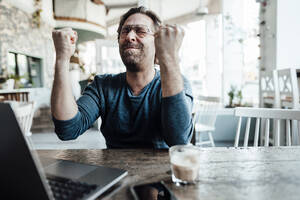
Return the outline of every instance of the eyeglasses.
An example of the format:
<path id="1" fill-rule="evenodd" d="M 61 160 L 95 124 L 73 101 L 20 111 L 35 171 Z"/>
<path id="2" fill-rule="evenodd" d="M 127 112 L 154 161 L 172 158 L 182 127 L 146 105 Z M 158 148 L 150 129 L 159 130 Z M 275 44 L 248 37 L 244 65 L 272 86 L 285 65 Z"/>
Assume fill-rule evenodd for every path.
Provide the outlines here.
<path id="1" fill-rule="evenodd" d="M 120 33 L 120 37 L 123 38 L 127 36 L 131 31 L 132 30 L 134 31 L 139 38 L 144 38 L 147 34 L 152 35 L 154 35 L 154 33 L 150 31 L 151 30 L 147 27 L 149 26 L 143 25 L 127 25 L 123 26 Z"/>

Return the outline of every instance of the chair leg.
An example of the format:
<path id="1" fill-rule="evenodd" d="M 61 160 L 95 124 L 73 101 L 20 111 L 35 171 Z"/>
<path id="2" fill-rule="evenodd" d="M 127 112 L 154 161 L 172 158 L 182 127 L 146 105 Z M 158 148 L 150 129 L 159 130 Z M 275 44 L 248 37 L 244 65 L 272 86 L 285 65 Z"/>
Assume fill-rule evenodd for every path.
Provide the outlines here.
<path id="1" fill-rule="evenodd" d="M 199 143 L 201 147 L 202 145 L 202 138 L 200 132 L 199 133 Z"/>
<path id="2" fill-rule="evenodd" d="M 195 134 L 195 145 L 200 147 L 205 143 L 207 143 L 202 141 L 201 132 L 200 131 L 196 131 Z"/>
<path id="3" fill-rule="evenodd" d="M 293 120 L 291 122 L 292 126 L 291 127 L 292 131 L 291 131 L 292 133 L 291 138 L 292 146 L 295 145 L 299 145 L 298 131 L 297 128 L 298 130 L 297 125 L 297 121 Z"/>
<path id="4" fill-rule="evenodd" d="M 265 132 L 265 120 L 262 119 L 261 121 L 260 130 L 261 130 L 260 133 L 261 133 L 260 136 L 260 146 L 264 146 L 264 142 Z"/>
<path id="5" fill-rule="evenodd" d="M 209 130 L 208 134 L 212 147 L 215 147 L 214 138 L 213 140 L 212 134 Z"/>
<path id="6" fill-rule="evenodd" d="M 195 145 L 201 147 L 203 145 L 209 144 L 213 147 L 215 147 L 214 138 L 213 140 L 212 132 L 208 131 L 205 131 L 205 133 L 207 133 L 209 138 L 210 139 L 206 141 L 202 141 L 201 132 L 196 132 L 196 136 Z"/>

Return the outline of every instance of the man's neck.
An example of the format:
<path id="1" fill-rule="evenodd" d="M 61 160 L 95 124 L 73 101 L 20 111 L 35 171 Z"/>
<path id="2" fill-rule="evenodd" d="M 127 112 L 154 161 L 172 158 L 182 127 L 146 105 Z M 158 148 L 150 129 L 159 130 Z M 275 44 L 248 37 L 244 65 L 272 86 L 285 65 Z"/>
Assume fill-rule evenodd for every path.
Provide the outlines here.
<path id="1" fill-rule="evenodd" d="M 148 69 L 140 72 L 133 72 L 127 71 L 126 74 L 126 80 L 132 91 L 134 96 L 138 96 L 142 90 L 146 85 L 152 81 L 155 76 L 155 71 L 154 67 L 152 67 Z"/>

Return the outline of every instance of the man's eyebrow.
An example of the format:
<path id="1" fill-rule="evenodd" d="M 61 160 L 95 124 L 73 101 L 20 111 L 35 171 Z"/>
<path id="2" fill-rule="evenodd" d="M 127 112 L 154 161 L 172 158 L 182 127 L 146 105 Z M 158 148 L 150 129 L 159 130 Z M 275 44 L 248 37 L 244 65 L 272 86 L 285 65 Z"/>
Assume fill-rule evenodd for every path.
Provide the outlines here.
<path id="1" fill-rule="evenodd" d="M 140 26 L 146 27 L 150 28 L 146 25 L 142 24 L 130 24 L 126 25 L 123 26 Z"/>

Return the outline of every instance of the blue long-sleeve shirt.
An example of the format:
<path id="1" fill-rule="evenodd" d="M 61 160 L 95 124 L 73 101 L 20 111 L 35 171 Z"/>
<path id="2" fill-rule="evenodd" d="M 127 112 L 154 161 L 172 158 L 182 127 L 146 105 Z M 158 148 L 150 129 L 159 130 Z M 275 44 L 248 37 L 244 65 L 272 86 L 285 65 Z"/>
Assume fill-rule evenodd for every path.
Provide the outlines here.
<path id="1" fill-rule="evenodd" d="M 134 96 L 129 86 L 126 81 L 126 73 L 122 73 L 115 75 L 97 75 L 94 80 L 85 90 L 82 96 L 77 100 L 78 112 L 75 117 L 69 120 L 58 120 L 53 117 L 56 133 L 61 140 L 68 140 L 75 139 L 93 125 L 96 119 L 100 116 L 102 120 L 101 131 L 105 138 L 106 142 L 108 148 L 165 148 L 177 144 L 185 144 L 190 141 L 192 134 L 192 111 L 193 99 L 190 85 L 184 77 L 184 90 L 174 96 L 162 98 L 162 94 L 160 74 L 157 69 L 155 76 L 150 83 L 146 85 L 138 96 Z"/>

